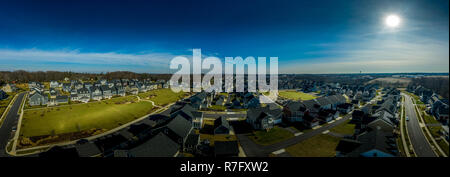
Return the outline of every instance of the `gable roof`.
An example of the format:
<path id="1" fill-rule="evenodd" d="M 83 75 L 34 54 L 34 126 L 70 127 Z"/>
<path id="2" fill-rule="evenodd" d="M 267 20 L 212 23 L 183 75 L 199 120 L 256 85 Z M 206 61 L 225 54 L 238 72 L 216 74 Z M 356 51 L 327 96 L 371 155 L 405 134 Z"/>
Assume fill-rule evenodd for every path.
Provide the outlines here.
<path id="1" fill-rule="evenodd" d="M 361 156 L 362 153 L 375 149 L 394 156 L 398 155 L 395 151 L 397 150 L 397 147 L 395 147 L 395 140 L 392 140 L 393 136 L 392 132 L 386 132 L 378 130 L 371 130 L 373 131 L 369 131 L 362 134 L 357 137 L 357 141 L 361 142 L 361 146 L 360 146 L 353 151 L 348 154 L 350 156 L 354 156 L 356 157 Z"/>
<path id="2" fill-rule="evenodd" d="M 228 129 L 230 129 L 230 126 L 228 121 L 224 117 L 220 116 L 220 117 L 214 120 L 214 129 L 219 128 L 217 127 L 222 126 Z"/>
<path id="3" fill-rule="evenodd" d="M 149 140 L 138 146 L 129 150 L 129 154 L 134 157 L 173 157 L 178 151 L 180 147 L 177 143 L 173 141 L 166 135 L 161 132 L 160 132 Z"/>
<path id="4" fill-rule="evenodd" d="M 252 108 L 248 109 L 247 114 L 247 119 L 254 121 L 258 121 L 268 116 L 269 115 L 265 113 L 261 107 L 255 107 L 257 108 Z"/>
<path id="5" fill-rule="evenodd" d="M 92 142 L 88 142 L 83 144 L 82 144 L 75 147 L 79 156 L 82 157 L 90 157 L 101 154 L 102 153 L 98 147 L 93 143 Z"/>
<path id="6" fill-rule="evenodd" d="M 192 124 L 184 118 L 179 115 L 178 115 L 171 121 L 166 125 L 167 127 L 168 128 L 174 132 L 174 133 L 180 137 L 184 138 L 188 137 L 187 136 L 190 132 L 192 128 Z"/>

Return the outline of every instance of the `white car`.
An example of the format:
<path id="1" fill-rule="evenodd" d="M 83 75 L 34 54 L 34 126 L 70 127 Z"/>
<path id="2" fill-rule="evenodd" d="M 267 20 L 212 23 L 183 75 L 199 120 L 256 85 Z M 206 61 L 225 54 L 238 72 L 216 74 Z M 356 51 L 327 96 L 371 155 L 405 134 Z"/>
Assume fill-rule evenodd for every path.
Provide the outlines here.
<path id="1" fill-rule="evenodd" d="M 406 121 L 409 121 L 409 117 L 407 115 L 406 117 Z"/>

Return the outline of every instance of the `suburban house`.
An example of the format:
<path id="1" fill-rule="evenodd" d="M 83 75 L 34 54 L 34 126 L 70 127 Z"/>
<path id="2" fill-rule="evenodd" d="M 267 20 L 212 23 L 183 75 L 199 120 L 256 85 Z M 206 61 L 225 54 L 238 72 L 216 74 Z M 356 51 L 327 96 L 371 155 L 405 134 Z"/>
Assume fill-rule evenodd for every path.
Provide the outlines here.
<path id="1" fill-rule="evenodd" d="M 79 101 L 79 98 L 77 94 L 71 94 L 70 96 L 70 100 L 73 101 Z"/>
<path id="2" fill-rule="evenodd" d="M 126 89 L 128 93 L 132 94 L 133 95 L 137 95 L 139 92 L 139 90 L 137 86 L 135 85 L 131 85 L 125 88 L 128 88 Z"/>
<path id="3" fill-rule="evenodd" d="M 15 92 L 17 89 L 17 88 L 15 84 L 8 84 L 10 83 L 6 84 L 7 85 L 3 86 L 2 90 L 5 92 L 9 92 L 7 93 L 11 92 Z"/>
<path id="4" fill-rule="evenodd" d="M 48 100 L 48 96 L 46 95 L 36 91 L 37 92 L 35 92 L 29 96 L 29 104 L 30 106 L 41 105 L 47 105 Z"/>
<path id="5" fill-rule="evenodd" d="M 69 101 L 69 97 L 66 95 L 60 95 L 56 96 L 55 100 L 56 104 L 68 103 Z"/>
<path id="6" fill-rule="evenodd" d="M 164 133 L 174 141 L 178 143 L 181 147 L 182 150 L 184 147 L 184 145 L 188 135 L 190 134 L 193 128 L 191 122 L 190 122 L 184 118 L 179 115 L 173 119 L 168 123 L 163 131 Z"/>
<path id="7" fill-rule="evenodd" d="M 353 109 L 353 105 L 349 103 L 343 103 L 345 104 L 340 104 L 337 106 L 337 110 L 341 113 L 346 114 L 350 113 Z"/>
<path id="8" fill-rule="evenodd" d="M 398 156 L 398 151 L 394 134 L 391 132 L 387 132 L 380 130 L 374 129 L 376 130 L 369 131 L 357 136 L 356 140 L 350 139 L 345 138 L 341 140 L 336 148 L 336 156 L 339 157 L 394 157 Z"/>
<path id="9" fill-rule="evenodd" d="M 185 143 L 184 152 L 186 152 L 195 153 L 195 152 L 197 149 L 197 147 L 200 143 L 200 136 L 199 134 L 191 133 L 190 133 L 187 138 Z"/>
<path id="10" fill-rule="evenodd" d="M 83 97 L 87 97 L 89 98 L 91 97 L 91 93 L 89 89 L 85 88 L 81 88 L 77 90 L 77 94 L 79 98 L 79 99 Z"/>
<path id="11" fill-rule="evenodd" d="M 125 90 L 123 86 L 114 86 L 113 88 L 112 86 L 112 91 L 113 95 L 124 96 L 125 96 Z"/>
<path id="12" fill-rule="evenodd" d="M 56 81 L 51 81 L 49 85 L 51 89 L 52 88 L 56 88 L 60 86 L 60 84 Z"/>
<path id="13" fill-rule="evenodd" d="M 220 117 L 214 120 L 214 134 L 229 134 L 230 132 L 231 127 L 230 126 L 228 121 L 224 117 L 220 116 Z"/>
<path id="14" fill-rule="evenodd" d="M 71 90 L 71 84 L 69 83 L 63 83 L 62 86 L 62 90 L 65 92 L 70 92 Z"/>
<path id="15" fill-rule="evenodd" d="M 104 99 L 108 99 L 112 98 L 113 94 L 112 95 L 112 90 L 106 85 L 102 85 L 101 87 L 103 98 Z"/>
<path id="16" fill-rule="evenodd" d="M 55 89 L 54 88 L 50 88 L 49 93 L 50 93 L 50 97 L 51 99 L 55 99 L 58 94 L 58 91 Z"/>
<path id="17" fill-rule="evenodd" d="M 44 85 L 39 82 L 29 82 L 28 85 L 30 90 L 34 88 L 44 88 Z"/>
<path id="18" fill-rule="evenodd" d="M 282 107 L 278 106 L 278 104 L 274 103 L 267 103 L 265 107 L 263 107 L 263 111 L 267 114 L 270 115 L 273 120 L 275 126 L 276 125 L 282 123 L 283 112 Z"/>
<path id="19" fill-rule="evenodd" d="M 264 130 L 273 128 L 274 124 L 274 121 L 272 117 L 266 113 L 265 113 L 261 107 L 256 107 L 258 108 L 252 108 L 248 109 L 247 113 L 247 117 L 246 122 L 250 124 L 253 128 L 253 129 L 260 130 Z"/>
<path id="20" fill-rule="evenodd" d="M 311 116 L 308 114 L 306 115 L 305 115 L 303 119 L 303 123 L 306 127 L 311 128 L 313 128 L 319 125 L 319 119 Z"/>
<path id="21" fill-rule="evenodd" d="M 101 88 L 96 86 L 93 86 L 91 89 L 91 96 L 92 94 L 91 98 L 94 100 L 97 100 L 98 101 L 102 99 L 103 97 Z"/>
<path id="22" fill-rule="evenodd" d="M 138 146 L 133 148 L 128 151 L 128 156 L 131 157 L 176 157 L 178 154 L 180 147 L 180 145 L 178 144 L 170 138 L 165 134 L 161 132 L 160 132 L 149 140 Z"/>
<path id="23" fill-rule="evenodd" d="M 306 108 L 301 102 L 297 101 L 291 101 L 286 104 L 283 109 L 283 118 L 289 122 L 302 122 L 303 120 L 303 116 L 304 116 L 306 111 L 308 110 Z"/>

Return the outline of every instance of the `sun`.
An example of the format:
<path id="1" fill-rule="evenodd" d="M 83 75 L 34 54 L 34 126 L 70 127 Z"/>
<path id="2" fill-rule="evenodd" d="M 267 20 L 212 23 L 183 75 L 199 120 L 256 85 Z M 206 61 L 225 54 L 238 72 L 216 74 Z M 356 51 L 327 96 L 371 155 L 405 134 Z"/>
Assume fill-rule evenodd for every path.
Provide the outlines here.
<path id="1" fill-rule="evenodd" d="M 390 27 L 394 28 L 399 26 L 401 20 L 399 19 L 401 18 L 396 15 L 390 15 L 386 17 L 385 22 L 388 27 Z"/>

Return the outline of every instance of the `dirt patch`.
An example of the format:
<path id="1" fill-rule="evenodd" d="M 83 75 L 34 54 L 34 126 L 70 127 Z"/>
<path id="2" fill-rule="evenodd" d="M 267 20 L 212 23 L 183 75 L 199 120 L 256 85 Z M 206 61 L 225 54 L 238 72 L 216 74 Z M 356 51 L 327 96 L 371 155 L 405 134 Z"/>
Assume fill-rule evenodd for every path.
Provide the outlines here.
<path id="1" fill-rule="evenodd" d="M 37 146 L 48 145 L 63 142 L 71 141 L 96 135 L 103 133 L 107 131 L 106 129 L 89 129 L 91 130 L 86 130 L 78 132 L 60 134 L 56 135 L 35 136 L 33 137 L 22 137 L 24 136 L 19 137 L 19 140 L 17 145 L 17 149 L 31 148 L 32 147 Z"/>

